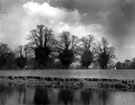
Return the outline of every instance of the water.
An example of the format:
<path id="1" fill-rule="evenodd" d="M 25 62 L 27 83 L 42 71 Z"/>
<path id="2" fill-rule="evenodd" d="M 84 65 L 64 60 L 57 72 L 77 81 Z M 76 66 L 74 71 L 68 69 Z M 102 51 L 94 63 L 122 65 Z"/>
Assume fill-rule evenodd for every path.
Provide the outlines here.
<path id="1" fill-rule="evenodd" d="M 66 89 L 54 88 L 56 89 L 51 88 L 37 87 L 16 86 L 6 85 L 0 85 L 0 105 L 135 105 L 135 92 L 109 91 L 110 90 L 96 89 L 78 89 L 76 90 Z"/>

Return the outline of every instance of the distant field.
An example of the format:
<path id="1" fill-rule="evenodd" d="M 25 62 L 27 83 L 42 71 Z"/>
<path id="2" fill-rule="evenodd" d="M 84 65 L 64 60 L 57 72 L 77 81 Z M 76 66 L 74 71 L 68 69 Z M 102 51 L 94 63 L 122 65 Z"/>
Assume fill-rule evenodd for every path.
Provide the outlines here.
<path id="1" fill-rule="evenodd" d="M 0 76 L 10 76 L 8 75 L 15 76 L 34 76 L 49 77 L 47 76 L 56 77 L 69 78 L 73 77 L 74 78 L 101 78 L 116 79 L 134 79 L 135 81 L 135 70 L 11 70 L 13 71 L 9 70 L 0 70 Z"/>

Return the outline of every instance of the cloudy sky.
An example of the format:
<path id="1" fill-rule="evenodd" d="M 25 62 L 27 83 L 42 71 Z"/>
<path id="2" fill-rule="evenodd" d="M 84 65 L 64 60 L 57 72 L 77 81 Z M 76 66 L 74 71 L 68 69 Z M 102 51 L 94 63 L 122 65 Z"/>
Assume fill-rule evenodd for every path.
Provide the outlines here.
<path id="1" fill-rule="evenodd" d="M 126 59 L 132 59 L 135 55 L 135 4 L 134 0 L 0 0 L 0 41 L 3 42 L 7 43 L 11 46 L 10 47 L 14 48 L 19 45 L 27 43 L 26 38 L 29 33 L 30 30 L 34 29 L 37 24 L 43 24 L 53 29 L 56 37 L 60 34 L 57 34 L 63 31 L 63 30 L 68 31 L 77 36 L 80 37 L 90 34 L 94 35 L 97 40 L 100 40 L 101 37 L 106 37 L 111 44 L 113 46 L 116 48 L 116 52 L 117 60 L 123 61 Z"/>

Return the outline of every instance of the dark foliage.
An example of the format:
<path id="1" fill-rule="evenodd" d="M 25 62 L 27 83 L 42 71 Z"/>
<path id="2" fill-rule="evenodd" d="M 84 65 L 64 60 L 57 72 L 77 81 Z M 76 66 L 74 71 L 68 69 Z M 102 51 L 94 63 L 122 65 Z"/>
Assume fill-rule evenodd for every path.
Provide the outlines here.
<path id="1" fill-rule="evenodd" d="M 21 69 L 22 69 L 26 66 L 27 62 L 26 53 L 24 49 L 24 46 L 18 46 L 16 49 L 16 54 L 17 58 L 14 60 L 16 61 L 16 65 Z M 25 53 L 25 54 L 24 55 L 24 53 Z"/>
<path id="2" fill-rule="evenodd" d="M 37 63 L 38 68 L 42 69 L 43 68 L 47 67 L 48 66 L 47 63 L 49 62 L 51 51 L 52 53 L 52 49 L 54 49 L 54 45 L 57 43 L 55 43 L 56 41 L 53 36 L 52 31 L 53 30 L 49 29 L 43 25 L 37 25 L 37 28 L 31 31 L 31 35 L 29 35 L 29 40 L 31 40 L 31 47 L 34 51 L 35 57 L 35 59 Z"/>
<path id="3" fill-rule="evenodd" d="M 23 69 L 26 65 L 27 60 L 22 54 L 20 57 L 16 58 L 16 62 L 18 67 L 20 67 L 20 69 Z"/>
<path id="4" fill-rule="evenodd" d="M 117 62 L 115 66 L 116 66 L 116 69 L 122 69 L 122 63 L 121 62 Z"/>
<path id="5" fill-rule="evenodd" d="M 7 59 L 6 55 L 5 54 L 1 54 L 0 57 L 0 69 L 4 66 L 6 65 Z"/>
<path id="6" fill-rule="evenodd" d="M 88 67 L 93 61 L 93 55 L 91 51 L 86 51 L 88 50 L 84 51 L 82 55 L 81 56 L 81 63 L 82 67 L 84 67 L 88 68 Z"/>
<path id="7" fill-rule="evenodd" d="M 108 54 L 104 52 L 100 54 L 98 60 L 99 63 L 103 70 L 104 69 L 106 68 L 109 61 L 109 54 Z"/>
<path id="8" fill-rule="evenodd" d="M 81 54 L 81 61 L 80 62 L 82 67 L 84 67 L 88 69 L 89 65 L 93 62 L 94 58 L 93 49 L 94 45 L 93 47 L 94 43 L 93 40 L 94 42 L 94 36 L 92 35 L 86 35 L 88 36 L 84 37 L 81 38 L 80 47 L 82 49 Z"/>
<path id="9" fill-rule="evenodd" d="M 132 62 L 131 66 L 133 70 L 134 68 L 135 70 L 135 62 Z"/>
<path id="10" fill-rule="evenodd" d="M 36 49 L 35 47 L 35 55 L 36 57 L 35 58 L 38 63 L 39 67 L 41 67 L 46 66 L 49 59 L 49 55 L 51 51 L 49 47 L 44 47 L 46 48 L 41 47 L 37 47 Z"/>
<path id="11" fill-rule="evenodd" d="M 134 69 L 135 69 L 135 59 L 134 57 L 131 63 L 131 68 Z"/>
<path id="12" fill-rule="evenodd" d="M 135 59 L 134 57 L 131 61 L 129 60 L 128 59 L 123 62 L 117 62 L 115 65 L 117 70 L 118 69 L 135 69 Z"/>
<path id="13" fill-rule="evenodd" d="M 76 36 L 71 35 L 70 32 L 64 31 L 61 36 L 60 38 L 61 38 L 58 46 L 59 52 L 59 56 L 58 57 L 61 62 L 66 69 L 68 69 L 70 65 L 71 64 L 72 64 L 75 59 L 75 55 L 77 50 L 77 41 L 78 41 Z"/>
<path id="14" fill-rule="evenodd" d="M 12 52 L 11 52 L 7 54 L 7 61 L 4 69 L 9 69 L 7 70 L 14 69 L 15 69 L 16 65 L 15 62 L 15 54 Z"/>
<path id="15" fill-rule="evenodd" d="M 71 50 L 66 49 L 61 53 L 59 54 L 59 58 L 61 62 L 66 68 L 67 70 L 69 66 L 73 61 L 74 59 L 74 52 Z"/>
<path id="16" fill-rule="evenodd" d="M 4 69 L 6 67 L 10 69 L 11 68 L 11 64 L 14 64 L 14 55 L 12 51 L 10 50 L 7 44 L 2 44 L 4 43 L 0 44 L 0 69 Z"/>
<path id="17" fill-rule="evenodd" d="M 109 62 L 111 64 L 113 58 L 115 58 L 114 51 L 115 50 L 114 47 L 110 47 L 108 42 L 106 41 L 108 40 L 103 37 L 101 41 L 101 43 L 97 43 L 100 45 L 98 45 L 96 50 L 98 55 L 98 57 L 97 62 L 98 60 L 100 67 L 101 65 L 102 70 L 103 69 L 109 68 L 108 67 Z"/>

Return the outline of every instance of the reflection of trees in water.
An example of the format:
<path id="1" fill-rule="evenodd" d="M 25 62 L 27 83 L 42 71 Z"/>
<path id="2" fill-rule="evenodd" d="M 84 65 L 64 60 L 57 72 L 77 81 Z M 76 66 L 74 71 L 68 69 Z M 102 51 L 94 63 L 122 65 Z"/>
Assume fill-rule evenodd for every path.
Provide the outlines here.
<path id="1" fill-rule="evenodd" d="M 18 87 L 17 88 L 17 89 L 19 97 L 18 99 L 20 104 L 23 103 L 21 104 L 26 104 L 26 87 L 24 86 L 20 86 Z"/>
<path id="2" fill-rule="evenodd" d="M 0 105 L 5 105 L 5 103 L 8 98 L 9 95 L 10 97 L 13 93 L 13 89 L 14 90 L 12 87 L 4 85 L 0 85 Z"/>
<path id="3" fill-rule="evenodd" d="M 45 88 L 37 87 L 35 91 L 34 100 L 34 104 L 37 105 L 49 105 L 50 102 L 49 99 L 47 90 Z"/>
<path id="4" fill-rule="evenodd" d="M 104 90 L 100 90 L 98 93 L 99 99 L 99 104 L 103 105 L 107 105 L 107 104 L 109 100 L 110 94 L 109 96 L 109 91 Z"/>
<path id="5" fill-rule="evenodd" d="M 63 91 L 62 89 L 59 93 L 58 98 L 58 104 L 61 102 L 65 103 L 63 104 L 66 105 L 70 105 L 68 104 L 72 105 L 73 99 L 73 92 L 71 90 L 65 89 Z"/>
<path id="6" fill-rule="evenodd" d="M 92 93 L 91 89 L 84 89 L 86 90 L 82 90 L 81 93 L 81 98 L 84 104 L 85 105 L 89 105 L 90 103 L 90 101 L 92 97 Z"/>
<path id="7" fill-rule="evenodd" d="M 107 105 L 109 101 L 110 95 L 109 91 L 97 89 L 96 90 L 94 89 L 84 89 L 86 90 L 82 90 L 81 93 L 81 98 L 84 104 L 85 105 L 90 105 L 90 103 L 93 105 Z"/>

